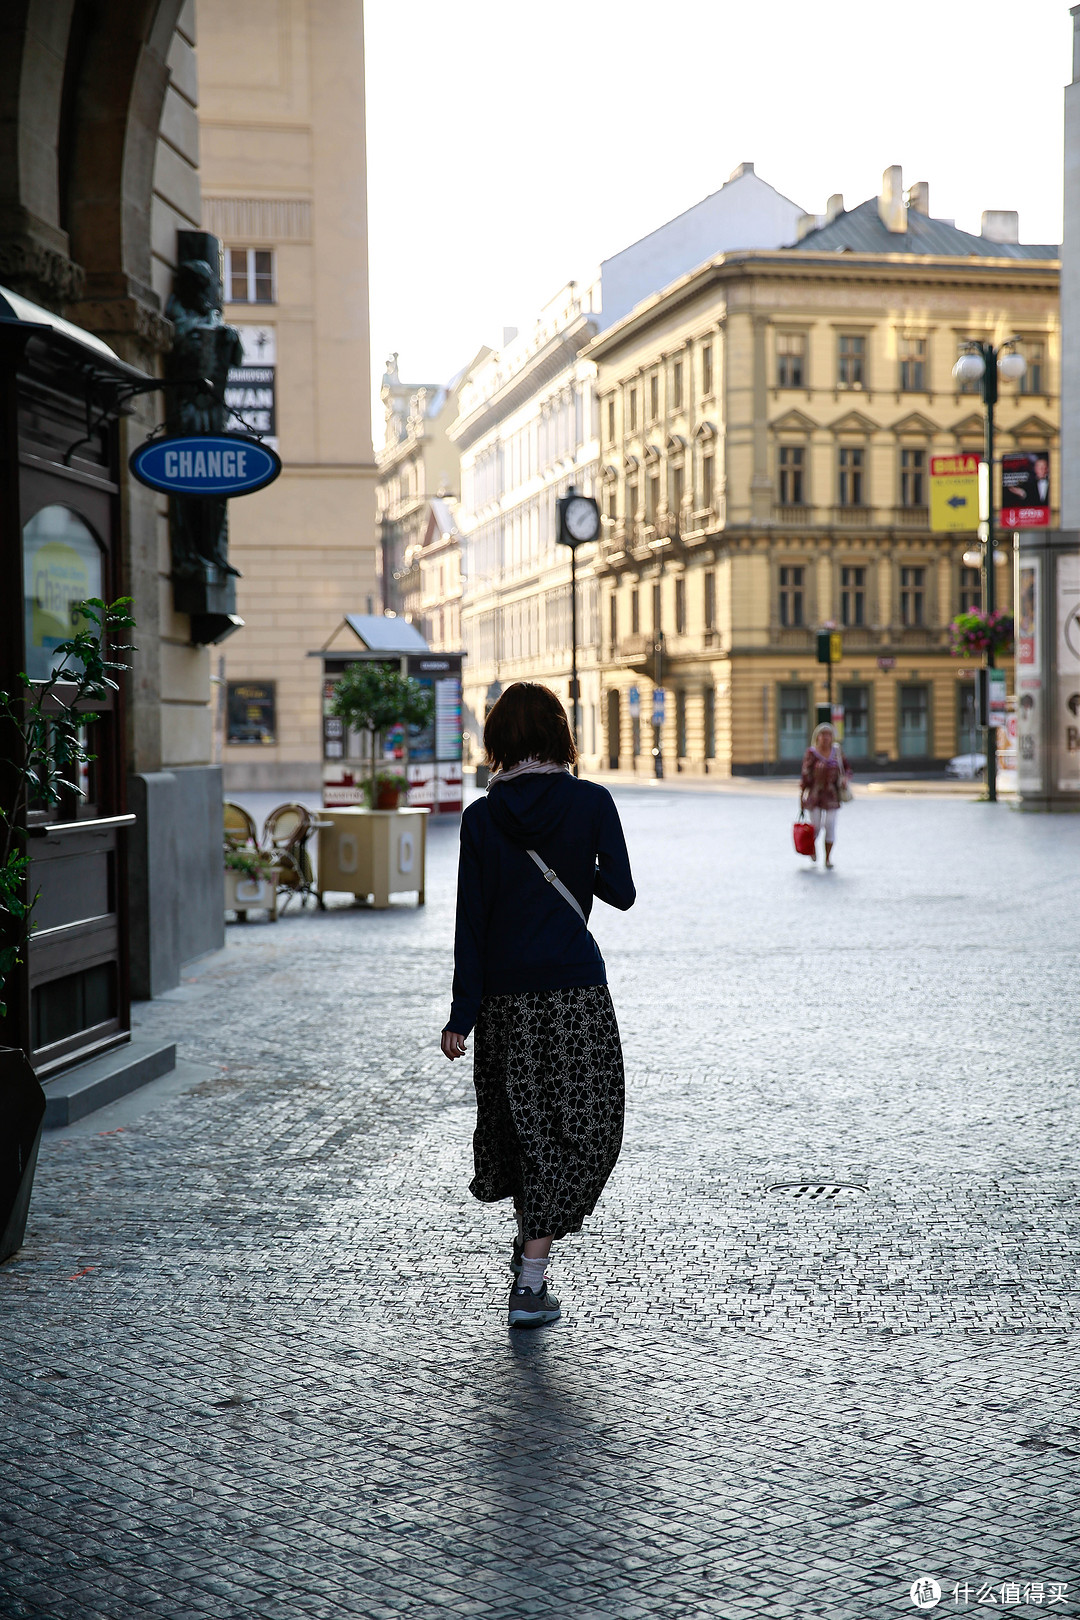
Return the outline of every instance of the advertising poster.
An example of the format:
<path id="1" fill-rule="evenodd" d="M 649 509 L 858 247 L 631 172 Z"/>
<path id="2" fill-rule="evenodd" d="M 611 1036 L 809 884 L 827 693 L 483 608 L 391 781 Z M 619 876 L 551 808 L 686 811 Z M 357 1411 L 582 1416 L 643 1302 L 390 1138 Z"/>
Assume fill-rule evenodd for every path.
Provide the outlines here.
<path id="1" fill-rule="evenodd" d="M 243 365 L 229 370 L 225 392 L 225 403 L 231 413 L 226 422 L 226 431 L 258 435 L 274 450 L 278 449 L 276 429 L 276 333 L 272 326 L 241 325 L 236 328 L 243 347 Z"/>
<path id="2" fill-rule="evenodd" d="M 1048 450 L 1029 452 L 1015 452 L 1002 455 L 1002 493 L 1000 523 L 1003 528 L 1016 530 L 1050 525 L 1050 463 Z"/>
<path id="3" fill-rule="evenodd" d="M 1057 722 L 1058 788 L 1061 792 L 1080 793 L 1080 555 L 1059 555 L 1057 563 L 1056 615 L 1058 666 L 1058 718 Z"/>
<path id="4" fill-rule="evenodd" d="M 980 457 L 976 454 L 932 456 L 930 464 L 931 529 L 935 532 L 973 531 L 977 528 L 979 503 L 978 472 Z"/>
<path id="5" fill-rule="evenodd" d="M 1043 725 L 1042 653 L 1040 621 L 1041 609 L 1041 558 L 1029 558 L 1018 563 L 1016 578 L 1016 713 L 1018 785 L 1022 792 L 1038 793 L 1043 791 L 1042 729 Z"/>
<path id="6" fill-rule="evenodd" d="M 227 682 L 227 742 L 231 745 L 273 745 L 276 741 L 276 683 L 247 680 Z"/>

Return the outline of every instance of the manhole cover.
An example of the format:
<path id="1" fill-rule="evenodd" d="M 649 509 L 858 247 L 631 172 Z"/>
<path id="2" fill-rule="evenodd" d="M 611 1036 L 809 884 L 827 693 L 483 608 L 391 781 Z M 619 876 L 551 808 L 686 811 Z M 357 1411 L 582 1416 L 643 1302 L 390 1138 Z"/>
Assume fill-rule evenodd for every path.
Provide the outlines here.
<path id="1" fill-rule="evenodd" d="M 851 1194 L 865 1194 L 869 1191 L 865 1185 L 850 1183 L 823 1183 L 805 1181 L 774 1184 L 768 1190 L 799 1202 L 824 1204 Z"/>

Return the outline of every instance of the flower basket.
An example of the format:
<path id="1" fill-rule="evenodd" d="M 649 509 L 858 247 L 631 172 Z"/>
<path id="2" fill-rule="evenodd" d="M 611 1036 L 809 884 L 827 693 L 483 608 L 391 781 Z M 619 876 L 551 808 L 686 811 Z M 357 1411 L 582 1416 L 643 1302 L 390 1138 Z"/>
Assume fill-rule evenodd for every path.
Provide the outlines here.
<path id="1" fill-rule="evenodd" d="M 964 658 L 980 658 L 988 653 L 998 654 L 1010 651 L 1013 645 L 1014 623 L 1012 615 L 996 610 L 988 614 L 977 610 L 971 610 L 957 615 L 950 625 L 950 651 L 952 656 Z"/>

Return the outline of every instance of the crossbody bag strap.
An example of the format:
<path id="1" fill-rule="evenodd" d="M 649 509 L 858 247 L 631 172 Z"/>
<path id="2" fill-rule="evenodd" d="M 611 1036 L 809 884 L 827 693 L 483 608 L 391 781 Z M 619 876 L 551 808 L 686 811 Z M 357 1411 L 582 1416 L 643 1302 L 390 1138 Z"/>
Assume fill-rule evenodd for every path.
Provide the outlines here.
<path id="1" fill-rule="evenodd" d="M 579 903 L 572 893 L 561 881 L 552 868 L 548 867 L 546 863 L 536 850 L 528 848 L 527 853 L 540 869 L 544 877 L 567 902 L 587 926 L 585 915 Z"/>

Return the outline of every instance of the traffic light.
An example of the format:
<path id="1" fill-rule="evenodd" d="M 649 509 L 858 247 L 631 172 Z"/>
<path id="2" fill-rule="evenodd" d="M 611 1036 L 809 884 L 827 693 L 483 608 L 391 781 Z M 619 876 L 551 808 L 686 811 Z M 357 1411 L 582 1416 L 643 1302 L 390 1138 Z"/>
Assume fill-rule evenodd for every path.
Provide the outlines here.
<path id="1" fill-rule="evenodd" d="M 836 631 L 824 631 L 817 634 L 817 663 L 828 665 L 840 662 L 842 658 L 842 635 Z"/>

